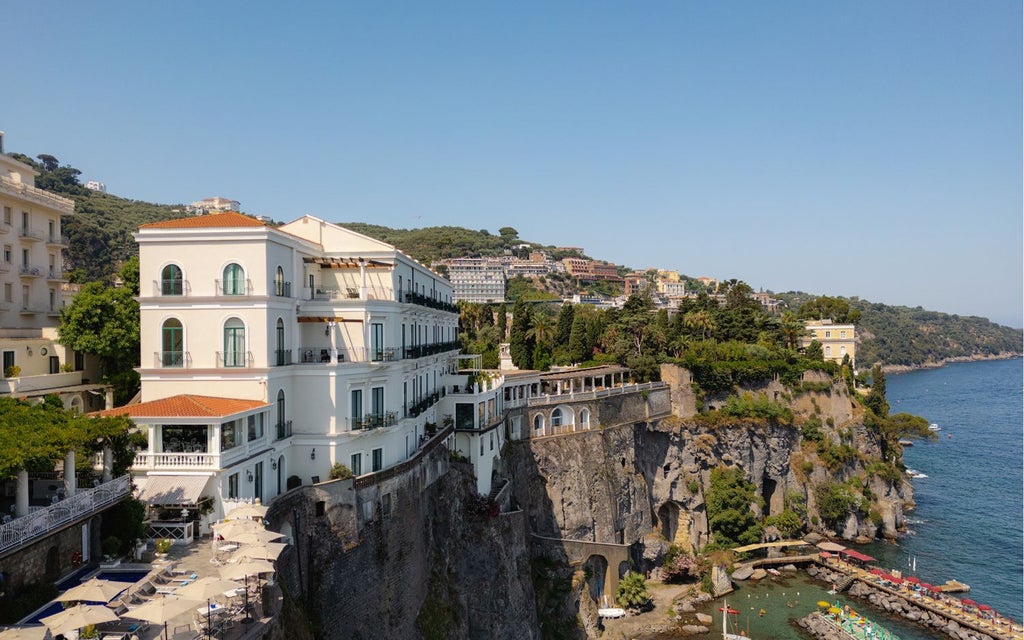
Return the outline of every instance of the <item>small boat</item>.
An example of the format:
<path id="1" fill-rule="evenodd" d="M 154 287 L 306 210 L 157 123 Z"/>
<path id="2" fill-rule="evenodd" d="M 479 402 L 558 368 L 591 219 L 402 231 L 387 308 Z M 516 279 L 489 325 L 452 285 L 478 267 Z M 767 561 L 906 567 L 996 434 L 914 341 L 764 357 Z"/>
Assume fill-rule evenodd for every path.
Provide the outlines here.
<path id="1" fill-rule="evenodd" d="M 776 569 L 772 568 L 768 568 L 766 571 L 770 574 L 774 576 L 779 576 L 782 574 Z"/>
<path id="2" fill-rule="evenodd" d="M 729 633 L 727 626 L 727 619 L 730 614 L 734 615 L 738 615 L 739 611 L 728 607 L 727 601 L 723 600 L 723 606 L 718 610 L 722 611 L 723 619 L 723 626 L 722 630 L 723 636 L 723 640 L 751 640 L 748 636 L 737 633 Z"/>
<path id="3" fill-rule="evenodd" d="M 905 447 L 912 447 L 914 443 L 910 440 L 906 439 L 902 439 L 897 442 L 902 446 Z"/>
<path id="4" fill-rule="evenodd" d="M 905 473 L 910 477 L 916 479 L 929 478 L 926 474 L 916 470 L 908 468 Z"/>
<path id="5" fill-rule="evenodd" d="M 930 430 L 934 432 L 936 432 L 941 431 L 941 427 L 937 424 L 935 423 L 931 423 L 928 428 Z"/>

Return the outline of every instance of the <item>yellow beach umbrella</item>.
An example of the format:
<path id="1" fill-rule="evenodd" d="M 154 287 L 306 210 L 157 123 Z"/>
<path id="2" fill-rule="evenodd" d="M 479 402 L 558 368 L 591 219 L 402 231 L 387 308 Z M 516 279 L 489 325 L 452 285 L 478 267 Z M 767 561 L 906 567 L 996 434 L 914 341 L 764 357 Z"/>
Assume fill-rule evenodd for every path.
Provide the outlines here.
<path id="1" fill-rule="evenodd" d="M 818 601 L 817 604 L 818 607 L 827 608 L 831 607 L 831 603 L 823 600 L 822 601 Z"/>

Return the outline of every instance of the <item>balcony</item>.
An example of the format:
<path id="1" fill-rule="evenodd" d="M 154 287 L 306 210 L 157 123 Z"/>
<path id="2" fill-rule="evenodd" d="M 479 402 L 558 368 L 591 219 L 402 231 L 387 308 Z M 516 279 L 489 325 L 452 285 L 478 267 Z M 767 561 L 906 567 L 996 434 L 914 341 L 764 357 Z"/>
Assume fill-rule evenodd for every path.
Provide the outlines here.
<path id="1" fill-rule="evenodd" d="M 276 434 L 275 440 L 282 440 L 292 436 L 292 420 L 287 420 L 277 423 L 275 432 Z"/>
<path id="2" fill-rule="evenodd" d="M 74 201 L 38 188 L 0 176 L 0 192 L 7 193 L 54 209 L 65 215 L 70 215 L 74 213 Z"/>
<path id="3" fill-rule="evenodd" d="M 191 360 L 188 352 L 173 350 L 154 352 L 155 360 L 158 367 L 165 368 L 188 368 L 190 364 Z"/>
<path id="4" fill-rule="evenodd" d="M 406 348 L 404 354 L 404 359 L 420 358 L 447 352 L 459 350 L 461 347 L 458 341 L 447 342 L 424 345 L 420 345 Z"/>
<path id="5" fill-rule="evenodd" d="M 254 366 L 254 358 L 252 352 L 224 352 L 216 351 L 216 368 L 245 368 Z"/>
<path id="6" fill-rule="evenodd" d="M 39 230 L 28 227 L 19 227 L 19 237 L 24 240 L 32 242 L 42 241 L 46 236 L 46 234 Z"/>
<path id="7" fill-rule="evenodd" d="M 433 393 L 414 403 L 410 403 L 406 405 L 405 410 L 406 414 L 411 417 L 416 417 L 425 412 L 445 396 L 445 391 L 443 387 L 441 391 Z"/>
<path id="8" fill-rule="evenodd" d="M 0 553 L 21 547 L 77 521 L 94 514 L 130 495 L 131 483 L 129 475 L 125 475 L 111 481 L 90 489 L 80 490 L 73 496 L 13 520 L 0 526 Z"/>
<path id="9" fill-rule="evenodd" d="M 161 297 L 181 297 L 189 295 L 191 288 L 188 280 L 174 278 L 153 280 L 153 295 Z"/>
<path id="10" fill-rule="evenodd" d="M 458 307 L 453 304 L 437 300 L 425 295 L 413 292 L 406 292 L 404 302 L 424 306 L 435 309 L 452 313 L 459 313 Z"/>
<path id="11" fill-rule="evenodd" d="M 274 366 L 288 366 L 293 364 L 293 354 L 292 350 L 275 350 L 274 355 Z"/>
<path id="12" fill-rule="evenodd" d="M 252 296 L 254 289 L 251 279 L 247 279 L 243 282 L 237 281 L 215 279 L 214 295 L 218 296 L 232 297 L 239 296 Z"/>
<path id="13" fill-rule="evenodd" d="M 48 234 L 46 240 L 46 244 L 55 248 L 63 248 L 68 246 L 69 242 L 69 237 L 62 234 Z"/>
<path id="14" fill-rule="evenodd" d="M 43 273 L 43 269 L 37 266 L 28 264 L 24 264 L 19 266 L 19 275 L 28 278 L 35 278 L 40 277 Z"/>
<path id="15" fill-rule="evenodd" d="M 82 384 L 82 371 L 49 374 L 29 375 L 0 379 L 0 394 L 15 394 L 41 390 L 75 386 Z"/>
<path id="16" fill-rule="evenodd" d="M 158 453 L 138 452 L 133 463 L 133 468 L 150 470 L 155 469 L 219 469 L 221 456 L 217 454 L 185 452 L 164 452 Z"/>
<path id="17" fill-rule="evenodd" d="M 63 272 L 58 268 L 49 268 L 47 272 L 47 280 L 55 282 L 61 282 L 65 280 Z"/>
<path id="18" fill-rule="evenodd" d="M 397 424 L 398 419 L 397 412 L 390 411 L 383 414 L 365 414 L 362 418 L 354 417 L 347 418 L 347 423 L 350 430 L 368 430 L 387 427 Z"/>
<path id="19" fill-rule="evenodd" d="M 281 297 L 290 298 L 293 296 L 291 295 L 292 283 L 290 282 L 275 282 L 274 287 L 274 296 Z"/>

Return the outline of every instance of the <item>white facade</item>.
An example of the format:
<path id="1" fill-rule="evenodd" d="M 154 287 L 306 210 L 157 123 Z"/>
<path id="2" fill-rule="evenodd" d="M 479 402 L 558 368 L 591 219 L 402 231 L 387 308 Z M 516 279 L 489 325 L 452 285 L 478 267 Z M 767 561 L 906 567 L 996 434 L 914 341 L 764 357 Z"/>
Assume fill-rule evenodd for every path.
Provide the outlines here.
<path id="1" fill-rule="evenodd" d="M 481 258 L 459 258 L 449 261 L 449 274 L 454 292 L 454 300 L 478 303 L 499 303 L 505 301 L 506 287 L 505 266 L 497 260 Z"/>
<path id="2" fill-rule="evenodd" d="M 70 299 L 63 293 L 68 287 L 63 271 L 63 250 L 68 246 L 61 227 L 61 216 L 74 214 L 74 201 L 35 187 L 36 169 L 0 152 L 0 378 L 0 394 L 26 399 L 38 398 L 53 393 L 60 395 L 66 407 L 82 411 L 101 409 L 106 406 L 107 390 L 102 384 L 88 384 L 88 380 L 99 380 L 95 364 L 56 342 L 61 310 Z"/>
<path id="3" fill-rule="evenodd" d="M 90 180 L 86 182 L 85 187 L 88 189 L 101 192 L 106 193 L 107 189 L 105 183 L 98 181 L 94 180 Z"/>
<path id="4" fill-rule="evenodd" d="M 347 464 L 357 475 L 381 470 L 406 460 L 420 447 L 427 423 L 441 423 L 438 407 L 447 375 L 454 373 L 458 316 L 449 282 L 389 245 L 310 216 L 273 228 L 242 214 L 228 213 L 143 225 L 136 236 L 140 248 L 142 404 L 123 410 L 149 429 L 150 447 L 133 468 L 143 485 L 149 475 L 208 475 L 203 494 L 214 497 L 216 506 L 232 498 L 272 500 L 292 483 L 327 479 L 333 463 Z M 164 401 L 160 406 L 169 415 L 145 416 L 148 405 L 175 398 L 213 397 L 202 416 Z M 219 400 L 254 401 L 240 409 Z"/>

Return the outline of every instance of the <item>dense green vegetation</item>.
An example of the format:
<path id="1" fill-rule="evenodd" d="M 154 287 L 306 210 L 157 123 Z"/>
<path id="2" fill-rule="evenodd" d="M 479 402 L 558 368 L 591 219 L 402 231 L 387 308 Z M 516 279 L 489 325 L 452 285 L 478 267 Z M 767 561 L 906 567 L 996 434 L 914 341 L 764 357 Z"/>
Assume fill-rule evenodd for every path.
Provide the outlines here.
<path id="1" fill-rule="evenodd" d="M 128 433 L 133 424 L 126 417 L 94 418 L 79 416 L 64 408 L 57 396 L 47 396 L 43 403 L 31 404 L 5 396 L 0 398 L 0 478 L 12 478 L 22 469 L 45 471 L 51 471 L 69 449 L 77 449 L 80 472 L 91 470 L 91 454 L 99 451 L 108 443 L 114 450 L 114 471 L 116 475 L 124 474 L 134 459 Z"/>
<path id="2" fill-rule="evenodd" d="M 84 188 L 77 179 L 81 171 L 67 165 L 61 165 L 54 156 L 43 154 L 34 159 L 21 154 L 10 155 L 35 168 L 41 174 L 34 180 L 37 187 L 60 194 L 75 201 L 75 215 L 62 217 L 62 232 L 70 238 L 65 258 L 72 282 L 110 281 L 124 261 L 139 253 L 132 235 L 142 224 L 182 217 L 183 205 L 162 205 L 128 199 Z"/>
<path id="3" fill-rule="evenodd" d="M 751 505 L 761 505 L 761 500 L 756 494 L 756 487 L 745 479 L 743 470 L 737 467 L 717 467 L 711 471 L 711 483 L 705 497 L 707 507 L 708 523 L 712 533 L 712 543 L 719 548 L 727 548 L 760 542 L 762 530 L 762 524 L 754 514 Z"/>
<path id="4" fill-rule="evenodd" d="M 849 320 L 856 322 L 858 335 L 857 358 L 861 367 L 875 364 L 911 366 L 940 362 L 946 359 L 996 355 L 1006 353 L 1021 353 L 1024 334 L 1021 330 L 1002 326 L 977 316 L 962 316 L 915 308 L 874 303 L 857 298 L 828 298 L 828 305 L 815 304 L 816 296 L 799 292 L 790 292 L 776 295 L 791 308 L 806 310 L 802 317 L 832 317 L 837 321 Z"/>

